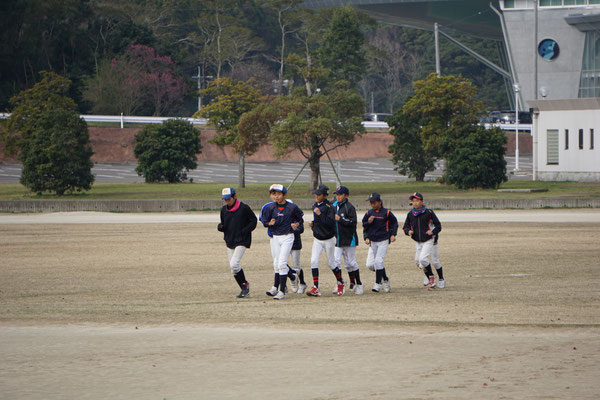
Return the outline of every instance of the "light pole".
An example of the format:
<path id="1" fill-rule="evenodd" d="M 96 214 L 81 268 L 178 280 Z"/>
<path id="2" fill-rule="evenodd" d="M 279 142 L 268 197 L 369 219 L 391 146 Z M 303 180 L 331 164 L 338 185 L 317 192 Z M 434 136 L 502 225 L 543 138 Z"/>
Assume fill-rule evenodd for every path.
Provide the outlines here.
<path id="1" fill-rule="evenodd" d="M 520 85 L 516 82 L 513 87 L 515 94 L 515 171 L 519 171 L 519 112 L 519 97 Z"/>
<path id="2" fill-rule="evenodd" d="M 197 79 L 198 81 L 197 85 L 198 95 L 198 111 L 200 111 L 202 107 L 202 96 L 201 92 L 202 88 L 202 80 L 205 79 L 211 79 L 214 77 L 212 76 L 203 76 L 201 72 L 201 66 L 198 66 L 198 75 L 196 76 L 192 76 L 192 79 Z"/>

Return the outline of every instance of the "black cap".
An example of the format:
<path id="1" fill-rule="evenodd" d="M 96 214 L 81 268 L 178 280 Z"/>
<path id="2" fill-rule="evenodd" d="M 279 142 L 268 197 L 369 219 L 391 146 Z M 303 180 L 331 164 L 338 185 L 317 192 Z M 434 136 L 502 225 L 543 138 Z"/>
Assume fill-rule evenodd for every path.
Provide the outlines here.
<path id="1" fill-rule="evenodd" d="M 375 193 L 375 191 L 373 194 L 372 192 L 367 200 L 370 202 L 372 202 L 381 201 L 381 197 L 379 193 Z"/>
<path id="2" fill-rule="evenodd" d="M 415 198 L 422 200 L 424 199 L 422 194 L 421 194 L 417 192 L 416 192 L 409 196 L 409 198 L 411 201 L 414 197 Z"/>
<path id="3" fill-rule="evenodd" d="M 313 194 L 318 195 L 328 195 L 329 193 L 329 188 L 325 185 L 319 185 L 319 186 L 315 191 L 314 189 Z"/>

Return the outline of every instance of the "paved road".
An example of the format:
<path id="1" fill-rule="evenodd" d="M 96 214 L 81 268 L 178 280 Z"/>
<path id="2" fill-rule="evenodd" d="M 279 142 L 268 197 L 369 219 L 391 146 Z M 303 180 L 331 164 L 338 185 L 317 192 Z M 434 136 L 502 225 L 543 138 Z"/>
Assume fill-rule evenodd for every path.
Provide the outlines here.
<path id="1" fill-rule="evenodd" d="M 394 170 L 394 166 L 389 159 L 368 159 L 364 160 L 350 160 L 334 161 L 335 168 L 341 171 L 340 176 L 342 182 L 375 182 L 408 181 L 407 177 L 399 174 Z M 300 171 L 305 162 L 298 161 L 280 162 L 250 162 L 246 164 L 246 182 L 251 183 L 269 183 L 275 180 L 286 183 L 290 183 Z M 236 183 L 238 179 L 238 163 L 214 162 L 199 162 L 197 169 L 189 172 L 188 177 L 193 178 L 194 182 L 213 182 Z M 136 163 L 99 163 L 94 166 L 92 171 L 96 177 L 96 182 L 142 182 L 143 178 L 139 177 L 135 171 Z M 14 163 L 0 163 L 0 183 L 18 183 L 21 173 L 21 165 Z M 508 175 L 510 179 L 532 179 L 532 156 L 520 156 L 520 172 Z M 324 182 L 335 182 L 336 178 L 333 169 L 327 159 L 321 159 L 321 172 Z M 299 182 L 309 182 L 310 172 L 307 166 L 302 172 L 299 178 Z M 426 180 L 434 180 L 442 174 L 438 164 L 438 169 L 426 175 Z M 513 171 L 515 163 L 514 157 L 506 157 L 507 165 L 507 171 Z"/>

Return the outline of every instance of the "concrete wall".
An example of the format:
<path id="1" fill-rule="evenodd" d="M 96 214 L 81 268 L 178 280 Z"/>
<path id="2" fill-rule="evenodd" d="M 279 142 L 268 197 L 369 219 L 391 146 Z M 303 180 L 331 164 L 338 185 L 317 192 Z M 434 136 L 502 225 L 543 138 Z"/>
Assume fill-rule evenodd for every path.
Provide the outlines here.
<path id="1" fill-rule="evenodd" d="M 219 210 L 223 204 L 221 200 L 132 200 L 114 201 L 42 200 L 33 200 L 29 201 L 0 201 L 0 212 L 67 212 L 86 211 L 109 212 L 180 212 L 194 210 Z M 490 209 L 522 209 L 545 208 L 600 208 L 600 199 L 584 199 L 574 198 L 572 199 L 435 199 L 427 200 L 427 206 L 437 210 Z M 409 210 L 408 201 L 405 196 L 393 198 L 389 197 L 385 200 L 385 206 L 393 210 Z M 294 202 L 300 207 L 306 210 L 311 208 L 313 201 L 308 199 L 301 199 Z M 260 210 L 265 201 L 263 200 L 244 201 L 256 211 Z M 360 199 L 351 199 L 358 210 L 366 210 L 368 206 L 367 202 Z"/>

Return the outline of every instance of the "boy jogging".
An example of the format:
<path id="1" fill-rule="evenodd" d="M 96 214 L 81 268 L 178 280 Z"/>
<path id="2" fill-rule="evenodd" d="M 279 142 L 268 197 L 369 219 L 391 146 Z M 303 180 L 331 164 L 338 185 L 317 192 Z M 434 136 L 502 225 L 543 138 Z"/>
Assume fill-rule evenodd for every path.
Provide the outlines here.
<path id="1" fill-rule="evenodd" d="M 415 241 L 415 261 L 418 267 L 423 270 L 428 280 L 428 291 L 436 287 L 435 280 L 428 258 L 432 254 L 434 243 L 434 236 L 437 236 L 442 229 L 441 223 L 434 212 L 423 205 L 423 196 L 419 193 L 415 192 L 408 198 L 412 201 L 413 207 L 408 213 L 402 230 Z"/>
<path id="2" fill-rule="evenodd" d="M 263 220 L 264 214 L 266 209 L 273 206 L 276 203 L 275 198 L 275 192 L 271 192 L 270 195 L 272 201 L 267 203 L 263 205 L 260 212 L 259 221 L 264 224 L 265 221 Z M 279 274 L 277 271 L 274 275 L 274 283 L 272 288 L 265 293 L 269 296 L 274 296 L 277 294 L 279 285 Z M 298 283 L 295 279 L 295 270 L 288 266 L 288 276 L 290 277 L 292 289 L 294 292 L 295 283 Z M 299 234 L 297 231 L 293 233 L 295 238 L 292 250 L 292 258 L 294 261 L 294 250 L 296 250 L 298 242 L 300 239 Z M 273 239 L 273 235 L 269 226 L 267 229 L 267 234 L 269 238 L 270 247 Z M 297 229 L 303 231 L 303 225 L 301 224 Z M 274 269 L 279 270 L 274 261 Z M 285 200 L 291 203 L 291 200 L 287 199 Z M 300 243 L 300 249 L 301 247 L 301 241 Z M 286 292 L 287 294 L 287 287 Z"/>
<path id="3" fill-rule="evenodd" d="M 222 191 L 222 198 L 225 204 L 222 208 L 220 214 L 220 222 L 218 225 L 218 230 L 224 233 L 224 239 L 226 243 L 230 269 L 241 290 L 237 297 L 244 298 L 249 296 L 250 286 L 245 277 L 244 271 L 240 265 L 241 259 L 245 252 L 246 248 L 250 248 L 251 244 L 251 232 L 256 228 L 257 222 L 256 216 L 249 206 L 239 201 L 233 188 L 224 188 Z"/>
<path id="4" fill-rule="evenodd" d="M 294 204 L 286 201 L 287 190 L 283 185 L 275 184 L 268 189 L 275 202 L 263 208 L 261 219 L 265 227 L 269 228 L 273 236 L 271 240 L 271 250 L 276 277 L 276 283 L 268 294 L 277 291 L 273 298 L 277 300 L 284 300 L 285 296 L 287 276 L 289 268 L 287 262 L 291 252 L 294 240 L 294 232 L 303 222 L 303 212 Z M 277 283 L 277 274 L 279 275 Z"/>
<path id="5" fill-rule="evenodd" d="M 327 199 L 329 188 L 324 185 L 320 185 L 313 193 L 315 197 L 315 202 L 312 207 L 313 211 L 313 221 L 309 223 L 313 233 L 314 238 L 311 256 L 311 267 L 314 285 L 307 293 L 308 296 L 321 296 L 319 288 L 319 259 L 324 249 L 325 251 L 328 265 L 340 283 L 341 281 L 341 272 L 338 268 L 336 273 L 335 254 L 335 245 L 336 241 L 335 234 L 335 210 L 331 202 Z"/>
<path id="6" fill-rule="evenodd" d="M 390 284 L 384 266 L 384 261 L 389 244 L 395 241 L 398 228 L 398 221 L 394 214 L 383 206 L 380 194 L 376 193 L 372 193 L 368 199 L 372 208 L 366 212 L 362 220 L 363 228 L 363 234 L 365 242 L 369 247 L 366 265 L 368 269 L 376 271 L 376 281 L 372 289 L 373 292 L 379 292 L 383 289 L 386 292 L 390 292 Z"/>
<path id="7" fill-rule="evenodd" d="M 336 212 L 335 216 L 336 224 L 335 266 L 339 270 L 341 266 L 341 258 L 344 257 L 344 265 L 348 272 L 350 279 L 350 290 L 358 294 L 362 294 L 364 290 L 360 277 L 358 264 L 355 257 L 356 247 L 358 245 L 357 226 L 357 216 L 355 208 L 348 200 L 349 194 L 348 188 L 344 186 L 339 186 L 334 193 L 337 200 L 334 204 Z M 341 297 L 345 292 L 346 288 L 346 284 L 341 278 L 341 270 L 335 275 L 338 281 L 336 294 Z"/>

